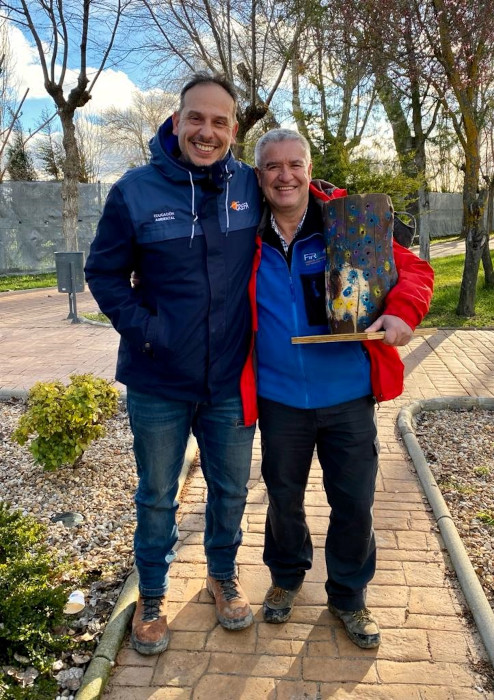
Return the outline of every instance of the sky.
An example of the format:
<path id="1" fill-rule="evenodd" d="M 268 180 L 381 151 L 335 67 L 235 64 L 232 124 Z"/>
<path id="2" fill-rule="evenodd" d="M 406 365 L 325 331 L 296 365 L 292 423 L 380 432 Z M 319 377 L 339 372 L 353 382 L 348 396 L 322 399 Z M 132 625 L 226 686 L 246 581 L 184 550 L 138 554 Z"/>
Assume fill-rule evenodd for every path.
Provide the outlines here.
<path id="1" fill-rule="evenodd" d="M 52 99 L 48 96 L 44 87 L 44 82 L 36 47 L 30 38 L 22 32 L 20 28 L 11 24 L 9 28 L 10 45 L 14 60 L 16 77 L 20 96 L 29 88 L 28 98 L 24 104 L 22 114 L 22 123 L 25 130 L 35 128 L 44 107 L 54 112 L 54 104 Z M 124 70 L 108 68 L 99 77 L 92 92 L 92 97 L 87 111 L 99 113 L 112 106 L 126 107 L 131 104 L 133 92 L 141 87 Z M 70 82 L 75 83 L 77 73 L 69 71 L 67 78 L 67 86 L 64 91 L 66 95 L 70 90 Z"/>

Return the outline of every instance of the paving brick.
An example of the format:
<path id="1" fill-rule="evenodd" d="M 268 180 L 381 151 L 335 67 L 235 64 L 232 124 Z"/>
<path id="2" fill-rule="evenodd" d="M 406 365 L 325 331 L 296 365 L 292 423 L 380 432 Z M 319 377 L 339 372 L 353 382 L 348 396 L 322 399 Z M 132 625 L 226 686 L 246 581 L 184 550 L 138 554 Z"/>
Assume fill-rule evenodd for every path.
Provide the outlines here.
<path id="1" fill-rule="evenodd" d="M 403 567 L 406 583 L 411 586 L 437 586 L 442 587 L 445 582 L 445 572 L 444 567 L 437 563 L 428 564 L 412 562 L 403 562 Z"/>
<path id="2" fill-rule="evenodd" d="M 277 693 L 276 700 L 321 700 L 321 696 L 318 690 L 318 685 L 314 683 L 299 681 L 286 681 L 284 680 L 277 683 L 276 688 Z"/>
<path id="3" fill-rule="evenodd" d="M 281 624 L 260 624 L 257 630 L 259 637 L 295 640 L 307 640 L 311 635 L 313 630 L 313 626 L 309 624 L 304 624 L 288 622 Z"/>
<path id="4" fill-rule="evenodd" d="M 465 633 L 454 633 L 450 631 L 429 630 L 428 635 L 432 659 L 438 661 L 454 662 L 459 658 L 467 658 L 469 651 L 468 641 Z"/>
<path id="5" fill-rule="evenodd" d="M 168 647 L 169 650 L 192 650 L 196 651 L 205 649 L 207 637 L 207 632 L 192 632 L 173 630 L 170 636 L 170 641 Z"/>
<path id="6" fill-rule="evenodd" d="M 425 533 L 420 532 L 398 531 L 396 534 L 399 549 L 409 549 L 423 551 L 428 549 L 427 544 L 427 539 Z"/>
<path id="7" fill-rule="evenodd" d="M 192 688 L 175 688 L 171 687 L 159 688 L 152 687 L 140 688 L 126 688 L 118 686 L 113 688 L 111 687 L 104 695 L 105 700 L 190 700 L 192 697 Z"/>
<path id="8" fill-rule="evenodd" d="M 140 666 L 131 666 L 118 667 L 112 679 L 112 686 L 119 686 L 132 687 L 135 686 L 149 686 L 154 672 L 154 667 L 144 665 Z"/>
<path id="9" fill-rule="evenodd" d="M 210 665 L 208 670 L 212 673 L 227 673 L 235 675 L 265 677 L 274 678 L 278 677 L 289 678 L 299 678 L 301 673 L 301 659 L 293 656 L 276 656 L 264 654 L 246 654 L 241 656 L 241 663 L 237 654 L 212 653 Z"/>
<path id="10" fill-rule="evenodd" d="M 377 587 L 377 586 L 372 585 L 368 587 L 367 598 L 367 603 L 369 607 L 377 606 L 382 607 L 402 607 L 406 605 L 408 601 L 409 590 L 407 587 L 399 586 L 393 586 L 389 585 Z"/>
<path id="11" fill-rule="evenodd" d="M 206 645 L 206 650 L 213 652 L 225 652 L 239 654 L 251 654 L 255 651 L 256 643 L 256 629 L 254 625 L 244 630 L 238 630 L 234 632 L 226 630 L 219 625 L 209 633 Z"/>
<path id="12" fill-rule="evenodd" d="M 270 678 L 266 678 L 223 675 L 217 674 L 207 674 L 202 677 L 194 690 L 193 696 L 193 700 L 221 700 L 226 699 L 237 700 L 259 700 L 263 699 L 268 700 L 272 699 L 275 686 L 275 681 Z"/>
<path id="13" fill-rule="evenodd" d="M 372 581 L 372 585 L 376 586 L 387 585 L 399 585 L 401 586 L 406 584 L 405 576 L 403 570 L 392 570 L 378 569 Z"/>
<path id="14" fill-rule="evenodd" d="M 307 643 L 301 640 L 285 640 L 259 637 L 257 641 L 255 650 L 256 654 L 265 654 L 279 656 L 302 656 L 306 655 Z"/>
<path id="15" fill-rule="evenodd" d="M 153 675 L 152 684 L 161 686 L 165 685 L 179 687 L 191 687 L 195 685 L 208 667 L 210 660 L 210 654 L 203 652 L 192 652 L 184 650 L 174 651 L 168 650 L 160 656 Z"/>
<path id="16" fill-rule="evenodd" d="M 119 652 L 117 656 L 116 662 L 118 666 L 143 666 L 154 667 L 157 662 L 157 656 L 144 656 L 137 653 L 134 649 L 128 648 L 122 648 Z"/>
<path id="17" fill-rule="evenodd" d="M 465 629 L 465 622 L 451 610 L 449 615 L 417 614 L 412 613 L 407 615 L 406 621 L 404 622 L 404 626 L 411 628 L 430 630 L 441 630 L 457 632 L 461 631 Z"/>
<path id="18" fill-rule="evenodd" d="M 422 588 L 412 587 L 410 591 L 409 609 L 411 613 L 434 615 L 451 615 L 461 612 L 461 608 L 457 601 L 454 600 L 449 589 L 436 587 Z"/>
<path id="19" fill-rule="evenodd" d="M 172 630 L 197 631 L 210 631 L 217 623 L 214 604 L 212 602 L 208 605 L 204 604 L 188 603 L 176 604 L 171 602 L 168 607 L 168 622 Z"/>
<path id="20" fill-rule="evenodd" d="M 317 656 L 325 658 L 338 657 L 339 655 L 339 649 L 333 636 L 331 634 L 331 639 L 324 641 L 309 641 L 307 644 L 307 656 L 311 657 L 313 656 Z"/>
<path id="21" fill-rule="evenodd" d="M 303 679 L 307 681 L 312 681 L 329 682 L 337 678 L 342 682 L 349 681 L 353 681 L 361 683 L 375 683 L 377 679 L 376 669 L 372 658 L 368 659 L 353 659 L 350 661 L 347 659 L 326 659 L 325 663 L 321 663 L 320 658 L 315 657 L 302 658 L 303 674 Z"/>

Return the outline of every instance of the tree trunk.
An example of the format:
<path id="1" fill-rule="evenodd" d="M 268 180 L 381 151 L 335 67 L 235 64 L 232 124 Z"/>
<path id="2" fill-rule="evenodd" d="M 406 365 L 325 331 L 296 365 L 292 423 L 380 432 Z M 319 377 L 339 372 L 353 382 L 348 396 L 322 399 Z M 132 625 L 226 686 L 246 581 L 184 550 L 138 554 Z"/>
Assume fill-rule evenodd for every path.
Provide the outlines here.
<path id="1" fill-rule="evenodd" d="M 78 251 L 78 235 L 77 230 L 79 206 L 78 189 L 78 184 L 80 169 L 80 157 L 76 139 L 73 118 L 74 112 L 59 110 L 63 133 L 63 142 L 65 153 L 65 158 L 63 167 L 64 177 L 62 184 L 62 230 L 66 251 Z"/>
<path id="2" fill-rule="evenodd" d="M 430 207 L 429 194 L 427 188 L 420 188 L 419 193 L 419 215 L 418 219 L 420 223 L 419 226 L 419 236 L 420 250 L 419 254 L 421 259 L 428 261 L 430 260 Z"/>
<path id="3" fill-rule="evenodd" d="M 489 182 L 487 213 L 487 222 L 486 227 L 487 237 L 482 255 L 482 262 L 484 271 L 485 283 L 485 287 L 490 288 L 494 288 L 494 269 L 492 259 L 490 252 L 489 241 L 490 234 L 492 230 L 492 222 L 494 211 L 494 175 Z"/>
<path id="4" fill-rule="evenodd" d="M 465 176 L 463 192 L 463 229 L 466 233 L 466 252 L 458 305 L 456 311 L 457 315 L 467 317 L 475 316 L 475 309 L 476 287 L 480 262 L 484 246 L 486 235 L 483 229 L 483 215 L 485 195 L 485 191 L 477 194 L 480 167 L 479 162 L 478 149 L 473 147 L 470 142 L 466 150 Z"/>

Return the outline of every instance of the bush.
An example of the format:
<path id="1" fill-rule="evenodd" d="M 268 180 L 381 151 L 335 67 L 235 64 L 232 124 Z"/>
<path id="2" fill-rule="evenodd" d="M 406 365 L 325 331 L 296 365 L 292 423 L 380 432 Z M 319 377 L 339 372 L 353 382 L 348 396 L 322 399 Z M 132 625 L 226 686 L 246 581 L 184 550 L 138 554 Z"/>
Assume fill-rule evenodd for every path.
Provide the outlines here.
<path id="1" fill-rule="evenodd" d="M 50 671 L 55 658 L 55 653 L 70 647 L 71 642 L 68 636 L 57 633 L 56 629 L 64 623 L 63 609 L 67 599 L 68 585 L 60 583 L 64 566 L 57 561 L 54 554 L 49 553 L 44 542 L 45 528 L 32 517 L 13 510 L 6 504 L 0 503 L 0 698 L 55 698 L 57 684 Z M 23 674 L 26 670 L 31 672 L 32 682 L 23 680 Z"/>
<path id="2" fill-rule="evenodd" d="M 70 376 L 71 383 L 67 386 L 58 381 L 50 383 L 37 382 L 32 388 L 29 394 L 27 411 L 21 417 L 11 439 L 23 446 L 32 435 L 36 435 L 29 445 L 29 449 L 37 462 L 43 465 L 46 470 L 54 470 L 64 464 L 75 465 L 81 459 L 84 452 L 94 439 L 103 435 L 105 431 L 102 423 L 116 413 L 118 408 L 118 392 L 107 380 L 88 374 Z"/>

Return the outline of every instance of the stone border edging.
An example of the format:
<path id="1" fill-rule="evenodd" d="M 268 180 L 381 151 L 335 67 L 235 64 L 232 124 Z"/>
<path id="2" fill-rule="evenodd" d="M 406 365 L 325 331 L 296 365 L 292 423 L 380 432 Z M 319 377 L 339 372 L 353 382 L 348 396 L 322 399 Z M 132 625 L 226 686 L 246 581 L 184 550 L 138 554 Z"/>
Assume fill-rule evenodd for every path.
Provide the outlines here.
<path id="1" fill-rule="evenodd" d="M 138 595 L 138 576 L 135 567 L 126 580 L 91 660 L 84 674 L 82 683 L 75 696 L 76 700 L 98 700 L 103 694 L 112 669 L 130 620 L 133 614 Z M 196 455 L 198 447 L 196 439 L 191 434 L 188 441 L 184 461 L 179 479 L 179 484 L 176 498 L 178 499 L 182 490 L 191 465 Z M 19 399 L 26 399 L 29 392 L 23 389 L 0 389 L 0 401 L 12 398 Z M 120 391 L 120 397 L 124 402 L 126 399 L 126 391 Z"/>
<path id="2" fill-rule="evenodd" d="M 457 397 L 453 396 L 416 401 L 400 410 L 397 421 L 397 425 L 420 480 L 445 543 L 463 593 L 474 618 L 478 630 L 486 649 L 490 662 L 494 667 L 494 613 L 480 583 L 459 535 L 446 503 L 430 470 L 415 433 L 415 415 L 424 411 L 469 409 L 476 408 L 487 410 L 494 410 L 494 398 L 480 397 Z"/>
<path id="3" fill-rule="evenodd" d="M 94 320 L 93 319 L 89 319 L 82 315 L 78 315 L 77 319 L 79 323 L 84 323 L 90 325 L 99 326 L 101 327 L 112 328 L 112 324 Z"/>

